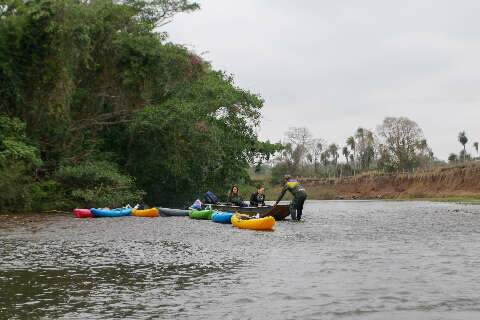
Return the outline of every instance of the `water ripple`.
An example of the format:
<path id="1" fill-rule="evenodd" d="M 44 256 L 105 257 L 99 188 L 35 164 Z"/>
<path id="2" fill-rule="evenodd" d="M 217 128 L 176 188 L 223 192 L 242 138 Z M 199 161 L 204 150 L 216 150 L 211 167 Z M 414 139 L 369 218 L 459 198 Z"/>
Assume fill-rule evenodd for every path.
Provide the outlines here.
<path id="1" fill-rule="evenodd" d="M 19 319 L 45 318 L 72 319 L 100 319 L 123 318 L 148 319 L 260 319 L 271 318 L 294 319 L 477 319 L 480 312 L 480 286 L 478 282 L 480 263 L 480 207 L 426 202 L 308 201 L 305 211 L 305 223 L 279 222 L 274 233 L 251 232 L 205 221 L 196 221 L 185 218 L 135 219 L 129 217 L 113 219 L 76 219 L 63 215 L 0 215 L 0 318 Z"/>

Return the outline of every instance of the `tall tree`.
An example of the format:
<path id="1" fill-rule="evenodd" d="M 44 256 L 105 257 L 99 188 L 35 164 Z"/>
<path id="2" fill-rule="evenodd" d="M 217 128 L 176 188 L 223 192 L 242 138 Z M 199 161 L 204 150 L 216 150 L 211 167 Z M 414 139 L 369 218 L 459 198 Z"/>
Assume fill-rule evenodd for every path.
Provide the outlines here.
<path id="1" fill-rule="evenodd" d="M 478 158 L 479 146 L 479 142 L 474 142 L 473 145 L 476 151 L 477 155 Z"/>
<path id="2" fill-rule="evenodd" d="M 466 160 L 466 145 L 468 141 L 468 139 L 465 131 L 463 131 L 458 134 L 458 141 L 462 144 L 463 148 L 463 152 L 461 155 L 462 162 Z"/>
<path id="3" fill-rule="evenodd" d="M 381 139 L 381 143 L 384 147 L 384 149 L 381 153 L 387 158 L 382 161 L 389 168 L 393 168 L 397 170 L 409 170 L 415 168 L 419 162 L 418 156 L 419 152 L 418 147 L 422 145 L 421 141 L 424 139 L 423 132 L 416 122 L 404 117 L 395 118 L 393 117 L 387 117 L 377 129 L 378 134 Z"/>
<path id="4" fill-rule="evenodd" d="M 351 136 L 347 139 L 346 143 L 348 147 L 349 145 L 351 152 L 352 150 L 351 161 L 354 170 L 354 174 L 355 176 L 356 166 L 355 162 L 356 156 L 356 145 L 355 138 L 352 136 Z"/>
<path id="5" fill-rule="evenodd" d="M 285 133 L 286 139 L 292 144 L 294 159 L 294 165 L 296 169 L 299 169 L 302 164 L 307 160 L 308 150 L 312 148 L 313 137 L 310 131 L 305 127 L 292 127 Z"/>
<path id="6" fill-rule="evenodd" d="M 338 147 L 337 145 L 333 143 L 334 144 L 330 144 L 328 148 L 329 154 L 331 155 L 333 164 L 336 166 L 337 166 L 339 154 L 338 153 Z"/>
<path id="7" fill-rule="evenodd" d="M 321 153 L 321 154 L 320 158 L 322 163 L 325 167 L 329 164 L 330 154 L 329 149 L 326 150 Z"/>
<path id="8" fill-rule="evenodd" d="M 344 146 L 342 150 L 342 153 L 346 160 L 347 164 L 349 163 L 349 158 L 350 152 L 347 146 Z"/>
<path id="9" fill-rule="evenodd" d="M 354 135 L 355 149 L 359 166 L 362 169 L 368 169 L 374 159 L 375 153 L 374 143 L 375 144 L 373 132 L 365 128 L 359 127 Z M 347 143 L 349 142 L 347 139 Z"/>
<path id="10" fill-rule="evenodd" d="M 465 153 L 466 151 L 466 145 L 468 141 L 468 139 L 466 135 L 466 133 L 467 132 L 463 131 L 458 134 L 458 140 L 462 145 L 464 149 Z"/>
<path id="11" fill-rule="evenodd" d="M 314 166 L 314 172 L 318 174 L 318 166 L 320 159 L 321 154 L 323 150 L 324 144 L 324 142 L 320 139 L 313 139 L 310 145 L 310 154 L 311 162 L 313 162 Z"/>

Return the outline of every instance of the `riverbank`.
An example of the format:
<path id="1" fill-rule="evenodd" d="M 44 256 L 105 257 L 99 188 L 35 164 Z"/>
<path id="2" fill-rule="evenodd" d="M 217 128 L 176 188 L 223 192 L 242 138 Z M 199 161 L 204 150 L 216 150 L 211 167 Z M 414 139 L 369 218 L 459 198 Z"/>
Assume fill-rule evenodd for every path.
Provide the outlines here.
<path id="1" fill-rule="evenodd" d="M 359 175 L 354 177 L 334 178 L 299 178 L 308 190 L 309 199 L 323 200 L 346 199 L 383 199 L 406 200 L 420 200 L 454 202 L 480 203 L 480 163 L 472 162 L 464 164 L 453 166 L 435 168 L 429 171 L 411 173 L 389 174 L 374 172 Z M 272 201 L 281 190 L 281 186 L 271 186 L 268 190 L 268 199 Z"/>

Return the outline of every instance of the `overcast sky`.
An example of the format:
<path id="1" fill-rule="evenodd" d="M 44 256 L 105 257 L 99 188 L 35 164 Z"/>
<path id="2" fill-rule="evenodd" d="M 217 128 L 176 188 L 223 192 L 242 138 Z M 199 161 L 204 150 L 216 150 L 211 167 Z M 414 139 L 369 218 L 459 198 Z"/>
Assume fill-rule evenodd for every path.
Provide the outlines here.
<path id="1" fill-rule="evenodd" d="M 359 125 L 374 130 L 386 116 L 407 116 L 419 124 L 437 157 L 446 159 L 449 153 L 462 150 L 456 138 L 460 130 L 467 130 L 469 152 L 474 152 L 472 143 L 480 139 L 480 0 L 301 0 L 297 1 L 277 0 L 200 0 L 201 10 L 193 13 L 176 16 L 172 22 L 164 28 L 169 32 L 171 41 L 185 45 L 213 64 L 214 68 L 233 74 L 238 85 L 262 96 L 265 100 L 262 124 L 259 132 L 261 138 L 276 141 L 282 138 L 285 131 L 291 126 L 307 126 L 315 136 L 342 145 Z"/>

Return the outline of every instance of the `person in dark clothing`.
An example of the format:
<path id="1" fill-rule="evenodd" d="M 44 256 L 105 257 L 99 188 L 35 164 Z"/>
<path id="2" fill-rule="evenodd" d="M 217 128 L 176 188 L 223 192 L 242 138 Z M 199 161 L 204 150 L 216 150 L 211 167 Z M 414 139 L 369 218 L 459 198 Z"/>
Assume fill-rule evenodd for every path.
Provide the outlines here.
<path id="1" fill-rule="evenodd" d="M 263 187 L 264 186 L 258 185 L 257 187 L 257 191 L 251 194 L 250 201 L 250 206 L 257 206 L 255 207 L 261 206 L 265 206 L 265 191 Z"/>
<path id="2" fill-rule="evenodd" d="M 290 213 L 292 220 L 296 220 L 300 221 L 302 216 L 304 203 L 307 197 L 306 189 L 296 180 L 292 179 L 290 175 L 285 175 L 283 180 L 284 184 L 282 191 L 277 200 L 275 204 L 276 206 L 288 190 L 294 197 L 290 204 Z"/>
<path id="3" fill-rule="evenodd" d="M 238 187 L 235 185 L 233 185 L 230 190 L 228 197 L 228 202 L 236 206 L 245 206 L 245 205 L 241 196 L 240 196 Z"/>

